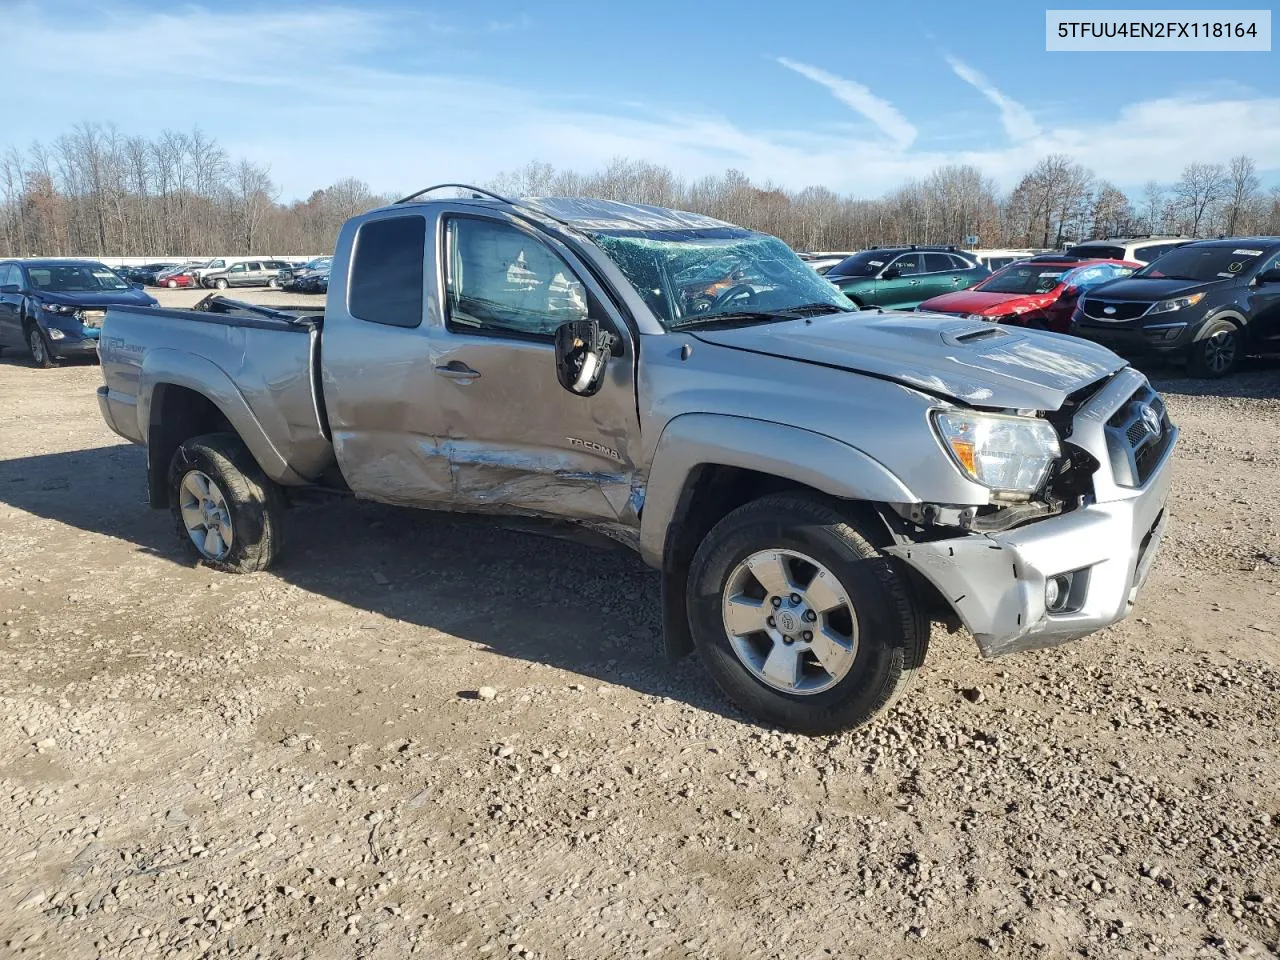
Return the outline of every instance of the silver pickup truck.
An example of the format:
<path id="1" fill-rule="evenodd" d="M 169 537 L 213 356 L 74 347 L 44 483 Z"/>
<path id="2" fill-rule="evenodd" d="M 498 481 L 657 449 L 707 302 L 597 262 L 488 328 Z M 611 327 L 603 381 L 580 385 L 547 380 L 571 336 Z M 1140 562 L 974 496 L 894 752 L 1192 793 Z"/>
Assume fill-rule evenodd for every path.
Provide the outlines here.
<path id="1" fill-rule="evenodd" d="M 1086 635 L 1125 616 L 1147 574 L 1164 528 L 1176 429 L 1144 377 L 1106 349 L 1069 337 L 923 313 L 860 311 L 775 238 L 687 212 L 585 199 L 510 200 L 479 191 L 455 200 L 423 193 L 348 221 L 339 235 L 325 311 L 300 315 L 212 298 L 196 310 L 111 308 L 101 334 L 101 414 L 116 433 L 147 448 L 150 504 L 171 510 L 180 537 L 207 564 L 233 573 L 263 570 L 279 555 L 285 511 L 293 491 L 322 485 L 393 505 L 569 519 L 624 542 L 660 572 L 665 644 L 672 657 L 693 650 L 728 697 L 765 722 L 812 733 L 860 725 L 895 699 L 924 660 L 931 620 L 969 629 L 984 657 L 1047 646 Z"/>

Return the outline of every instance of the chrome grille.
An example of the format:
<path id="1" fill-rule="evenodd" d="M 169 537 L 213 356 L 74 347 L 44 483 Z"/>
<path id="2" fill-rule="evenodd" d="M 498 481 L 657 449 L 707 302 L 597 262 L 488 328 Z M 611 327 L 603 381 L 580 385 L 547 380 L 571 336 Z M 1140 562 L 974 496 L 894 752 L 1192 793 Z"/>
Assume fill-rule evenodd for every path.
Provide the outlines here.
<path id="1" fill-rule="evenodd" d="M 1128 487 L 1140 487 L 1147 481 L 1161 461 L 1173 438 L 1173 430 L 1163 401 L 1149 385 L 1143 385 L 1109 418 L 1105 430 L 1115 480 L 1118 485 Z"/>

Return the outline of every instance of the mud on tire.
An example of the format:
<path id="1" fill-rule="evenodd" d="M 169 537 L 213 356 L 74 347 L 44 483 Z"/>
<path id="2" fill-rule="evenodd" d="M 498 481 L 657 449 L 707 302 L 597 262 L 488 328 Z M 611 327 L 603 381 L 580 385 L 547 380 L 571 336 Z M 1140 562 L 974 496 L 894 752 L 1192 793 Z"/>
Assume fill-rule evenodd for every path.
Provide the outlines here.
<path id="1" fill-rule="evenodd" d="M 263 472 L 240 438 L 230 433 L 214 433 L 191 438 L 179 446 L 171 461 L 168 478 L 169 501 L 177 535 L 197 560 L 216 569 L 234 573 L 250 573 L 266 569 L 278 556 L 282 547 L 283 501 L 279 488 Z M 182 510 L 182 490 L 184 481 L 193 471 L 202 474 L 215 484 L 225 502 L 233 534 L 230 540 L 230 549 L 221 557 L 211 557 L 196 546 Z"/>

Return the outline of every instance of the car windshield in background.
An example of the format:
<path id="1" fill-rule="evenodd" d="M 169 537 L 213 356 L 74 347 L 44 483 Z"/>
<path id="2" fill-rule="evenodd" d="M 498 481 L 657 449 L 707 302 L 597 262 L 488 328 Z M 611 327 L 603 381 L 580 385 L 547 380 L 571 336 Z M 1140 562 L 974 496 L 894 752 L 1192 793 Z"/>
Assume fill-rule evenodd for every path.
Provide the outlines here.
<path id="1" fill-rule="evenodd" d="M 840 277 L 871 277 L 878 274 L 895 254 L 885 251 L 866 251 L 847 258 L 831 268 L 826 275 L 831 278 Z"/>
<path id="2" fill-rule="evenodd" d="M 36 266 L 27 268 L 32 285 L 36 290 L 61 293 L 82 292 L 95 292 L 130 289 L 130 285 L 107 266 L 99 264 L 78 264 L 74 265 Z"/>
<path id="3" fill-rule="evenodd" d="M 810 268 L 782 241 L 761 234 L 718 231 L 680 231 L 656 233 L 615 232 L 593 234 L 594 241 L 618 266 L 664 326 L 706 322 L 731 315 L 758 314 L 763 317 L 775 313 L 801 309 L 817 312 L 842 312 L 856 309 L 850 301 Z"/>
<path id="4" fill-rule="evenodd" d="M 1029 294 L 1048 293 L 1060 283 L 1066 272 L 1065 268 L 1044 267 L 1044 265 L 1022 264 L 1007 267 L 986 280 L 976 285 L 975 290 L 992 293 Z"/>
<path id="5" fill-rule="evenodd" d="M 1081 244 L 1069 248 L 1068 253 L 1074 257 L 1093 259 L 1113 259 L 1122 260 L 1127 259 L 1125 249 L 1119 246 L 1103 245 L 1085 245 Z"/>
<path id="6" fill-rule="evenodd" d="M 1265 252 L 1262 248 L 1250 246 L 1247 242 L 1238 247 L 1226 246 L 1210 246 L 1206 247 L 1184 246 L 1171 251 L 1134 274 L 1134 278 L 1171 279 L 1181 279 L 1205 282 L 1233 278 L 1249 270 Z"/>

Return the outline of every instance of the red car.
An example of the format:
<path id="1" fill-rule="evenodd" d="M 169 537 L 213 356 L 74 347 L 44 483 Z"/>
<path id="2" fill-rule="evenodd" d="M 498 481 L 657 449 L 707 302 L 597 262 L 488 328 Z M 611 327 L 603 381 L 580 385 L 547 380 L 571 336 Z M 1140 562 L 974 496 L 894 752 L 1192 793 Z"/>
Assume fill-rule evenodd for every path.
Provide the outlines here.
<path id="1" fill-rule="evenodd" d="M 1142 267 L 1141 263 L 1120 260 L 1100 259 L 1081 260 L 1062 255 L 1042 255 L 1009 265 L 971 288 L 934 297 L 921 303 L 916 310 L 956 315 L 1065 333 L 1069 328 L 1071 315 L 1079 295 L 1084 291 L 1103 283 L 1128 276 Z"/>
<path id="2" fill-rule="evenodd" d="M 156 277 L 155 285 L 170 288 L 183 288 L 196 286 L 195 276 L 188 268 L 174 272 L 162 273 Z"/>

